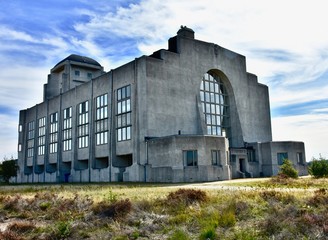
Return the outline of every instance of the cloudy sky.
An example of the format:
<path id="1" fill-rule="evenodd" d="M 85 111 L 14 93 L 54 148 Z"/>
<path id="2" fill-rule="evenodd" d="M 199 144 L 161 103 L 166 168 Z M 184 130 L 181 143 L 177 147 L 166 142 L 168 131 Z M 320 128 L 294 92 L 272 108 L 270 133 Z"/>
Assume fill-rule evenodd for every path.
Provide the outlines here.
<path id="1" fill-rule="evenodd" d="M 0 0 L 0 155 L 0 159 L 12 156 L 17 158 L 17 130 L 19 110 L 33 106 L 42 101 L 43 87 L 51 68 L 59 61 L 73 53 L 91 57 L 101 63 L 107 71 L 142 55 L 148 55 L 159 49 L 167 49 L 167 39 L 175 35 L 182 24 L 194 29 L 196 39 L 212 42 L 246 56 L 247 62 L 247 71 L 256 74 L 260 82 L 268 85 L 270 89 L 271 110 L 273 135 L 273 140 L 296 140 L 305 141 L 307 160 L 320 155 L 328 158 L 328 33 L 327 29 L 328 17 L 325 0 L 288 0 L 246 0 L 142 0 L 138 1 L 116 0 Z"/>

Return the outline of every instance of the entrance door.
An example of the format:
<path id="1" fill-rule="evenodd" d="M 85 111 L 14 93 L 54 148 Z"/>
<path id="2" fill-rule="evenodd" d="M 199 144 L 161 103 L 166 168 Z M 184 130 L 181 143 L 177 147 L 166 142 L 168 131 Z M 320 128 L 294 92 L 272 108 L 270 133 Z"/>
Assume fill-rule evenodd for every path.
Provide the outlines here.
<path id="1" fill-rule="evenodd" d="M 245 160 L 246 159 L 243 158 L 239 159 L 239 171 L 244 173 L 246 171 L 245 166 Z"/>

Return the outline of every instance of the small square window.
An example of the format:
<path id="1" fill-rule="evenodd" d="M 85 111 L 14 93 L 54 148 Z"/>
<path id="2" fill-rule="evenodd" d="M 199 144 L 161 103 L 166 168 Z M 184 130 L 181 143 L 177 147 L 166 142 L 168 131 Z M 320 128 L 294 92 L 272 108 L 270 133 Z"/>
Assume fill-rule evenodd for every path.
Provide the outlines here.
<path id="1" fill-rule="evenodd" d="M 278 165 L 282 165 L 284 161 L 284 160 L 288 159 L 288 154 L 287 152 L 283 152 L 281 153 L 277 153 L 277 159 Z"/>
<path id="2" fill-rule="evenodd" d="M 196 166 L 198 165 L 197 154 L 197 150 L 187 150 L 183 151 L 183 154 L 184 166 Z"/>
<path id="3" fill-rule="evenodd" d="M 75 71 L 75 76 L 80 76 L 80 71 L 76 70 Z"/>
<path id="4" fill-rule="evenodd" d="M 87 73 L 87 76 L 90 80 L 92 77 L 92 73 Z"/>

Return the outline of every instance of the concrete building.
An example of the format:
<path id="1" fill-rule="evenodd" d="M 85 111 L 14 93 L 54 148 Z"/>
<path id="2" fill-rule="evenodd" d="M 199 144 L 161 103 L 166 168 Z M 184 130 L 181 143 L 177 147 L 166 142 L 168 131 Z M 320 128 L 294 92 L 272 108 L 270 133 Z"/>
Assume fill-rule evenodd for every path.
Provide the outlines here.
<path id="1" fill-rule="evenodd" d="M 271 176 L 277 174 L 283 159 L 289 158 L 302 176 L 306 173 L 304 142 L 272 142 L 268 86 L 258 83 L 256 75 L 246 72 L 246 60 L 244 56 L 221 47 L 215 44 L 196 40 L 192 29 L 181 27 L 176 36 L 169 39 L 167 50 L 161 49 L 148 56 L 141 56 L 126 64 L 108 72 L 104 72 L 102 66 L 94 60 L 86 57 L 72 55 L 61 61 L 51 70 L 44 88 L 44 101 L 31 108 L 20 111 L 18 149 L 18 160 L 20 168 L 17 182 L 101 182 L 122 181 L 157 182 L 180 182 L 211 181 L 245 177 Z"/>

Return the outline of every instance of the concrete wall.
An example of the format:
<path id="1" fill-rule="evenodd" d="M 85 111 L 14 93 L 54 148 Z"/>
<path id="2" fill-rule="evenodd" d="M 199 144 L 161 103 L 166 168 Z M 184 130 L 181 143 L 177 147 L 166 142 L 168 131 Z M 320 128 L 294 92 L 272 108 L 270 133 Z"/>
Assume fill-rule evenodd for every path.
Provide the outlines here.
<path id="1" fill-rule="evenodd" d="M 222 137 L 210 136 L 184 135 L 175 135 L 171 136 L 151 139 L 147 141 L 147 171 L 147 181 L 154 182 L 183 182 L 206 181 L 211 181 L 229 179 L 231 178 L 228 163 L 228 143 L 226 139 Z M 183 160 L 183 150 L 196 150 L 198 161 L 197 166 L 186 166 Z M 220 162 L 217 166 L 212 164 L 211 150 L 220 150 Z"/>
<path id="2" fill-rule="evenodd" d="M 269 142 L 260 144 L 260 149 L 262 156 L 262 171 L 264 176 L 268 176 L 277 175 L 279 171 L 280 167 L 277 157 L 278 153 L 288 153 L 288 158 L 293 164 L 296 170 L 298 170 L 300 176 L 307 175 L 308 173 L 306 163 L 304 142 L 285 141 L 276 142 Z M 297 160 L 297 153 L 301 153 L 303 157 L 303 162 L 299 163 Z"/>

